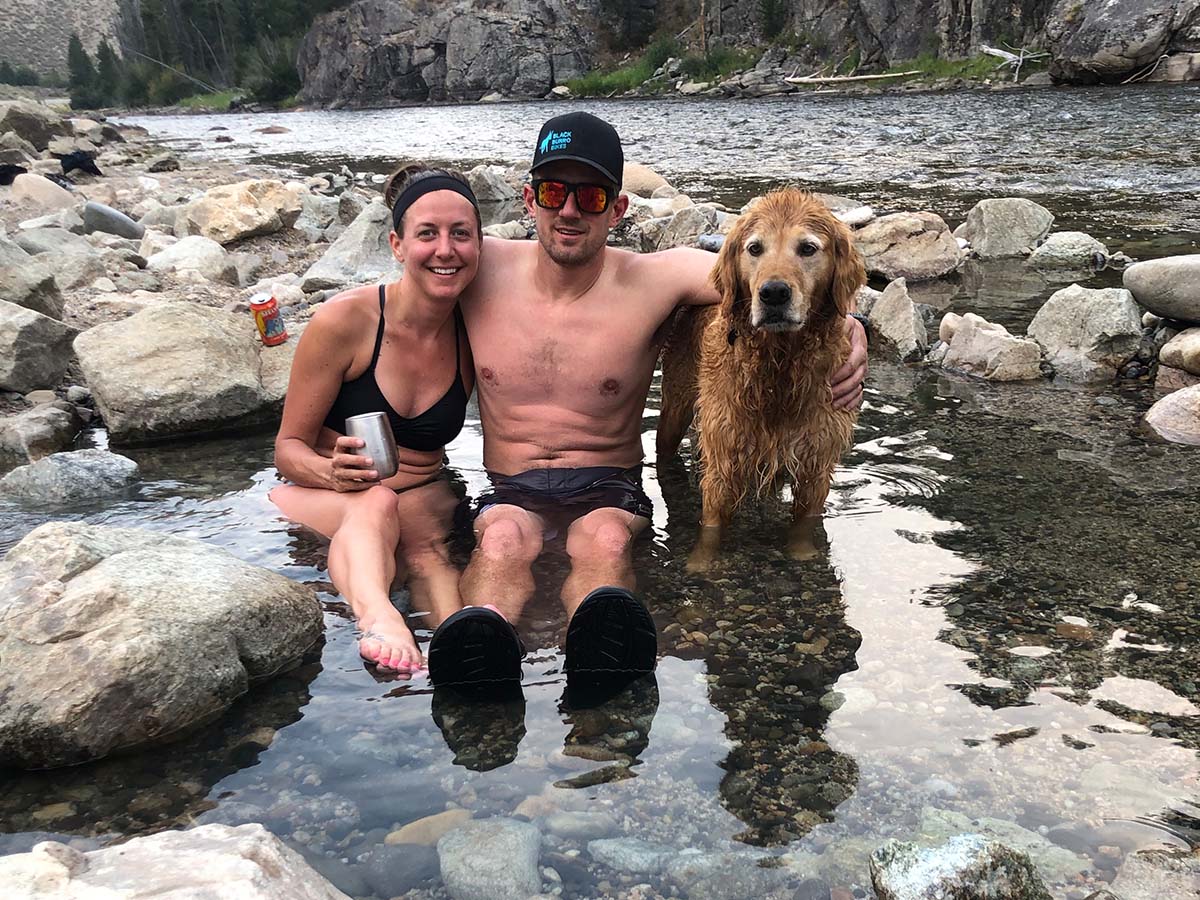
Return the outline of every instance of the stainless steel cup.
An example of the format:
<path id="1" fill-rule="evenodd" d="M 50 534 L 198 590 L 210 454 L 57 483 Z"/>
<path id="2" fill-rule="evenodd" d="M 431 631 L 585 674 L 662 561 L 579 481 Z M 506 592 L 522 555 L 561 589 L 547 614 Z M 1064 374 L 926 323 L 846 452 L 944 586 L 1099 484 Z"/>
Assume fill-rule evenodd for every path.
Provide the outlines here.
<path id="1" fill-rule="evenodd" d="M 378 473 L 380 480 L 388 478 L 397 472 L 398 464 L 397 447 L 390 424 L 384 412 L 372 412 L 349 417 L 345 421 L 346 435 L 364 440 L 364 447 L 353 450 L 353 454 L 372 457 L 373 467 Z"/>

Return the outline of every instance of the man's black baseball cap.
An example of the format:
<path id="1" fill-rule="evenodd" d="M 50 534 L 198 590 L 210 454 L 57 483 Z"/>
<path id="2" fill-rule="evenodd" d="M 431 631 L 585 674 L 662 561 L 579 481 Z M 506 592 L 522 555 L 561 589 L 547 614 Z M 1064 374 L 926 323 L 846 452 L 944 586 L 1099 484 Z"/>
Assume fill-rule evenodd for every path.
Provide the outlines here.
<path id="1" fill-rule="evenodd" d="M 584 112 L 573 112 L 551 118 L 541 127 L 535 148 L 531 173 L 546 163 L 558 160 L 570 160 L 583 163 L 595 169 L 619 188 L 622 182 L 624 158 L 619 136 L 612 125 L 594 115 Z"/>

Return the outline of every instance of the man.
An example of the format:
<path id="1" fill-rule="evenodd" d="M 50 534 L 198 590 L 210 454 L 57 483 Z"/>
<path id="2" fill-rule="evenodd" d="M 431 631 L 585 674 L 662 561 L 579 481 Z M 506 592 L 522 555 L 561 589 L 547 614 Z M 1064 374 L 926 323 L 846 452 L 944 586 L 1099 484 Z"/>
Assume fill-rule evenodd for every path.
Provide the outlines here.
<path id="1" fill-rule="evenodd" d="M 516 622 L 533 592 L 532 566 L 547 536 L 564 528 L 571 569 L 561 591 L 568 620 L 566 671 L 650 671 L 655 664 L 656 638 L 650 615 L 635 596 L 631 549 L 635 537 L 650 524 L 651 507 L 641 485 L 643 411 L 666 325 L 678 304 L 715 304 L 720 298 L 708 281 L 714 255 L 686 247 L 644 255 L 606 246 L 608 234 L 626 212 L 629 198 L 619 195 L 624 159 L 616 129 L 594 115 L 578 112 L 550 118 L 539 133 L 524 201 L 536 224 L 537 243 L 486 239 L 478 275 L 459 300 L 472 344 L 484 438 L 484 461 L 493 489 L 481 498 L 475 528 L 477 547 L 460 583 L 464 603 L 494 605 L 494 611 L 475 606 L 464 613 L 473 628 L 431 644 L 430 663 L 435 682 L 451 667 L 438 664 L 439 648 L 454 648 L 459 678 L 520 677 L 513 667 Z M 860 324 L 848 318 L 853 347 L 850 362 L 833 378 L 834 401 L 843 407 L 859 404 L 866 370 L 866 338 Z"/>

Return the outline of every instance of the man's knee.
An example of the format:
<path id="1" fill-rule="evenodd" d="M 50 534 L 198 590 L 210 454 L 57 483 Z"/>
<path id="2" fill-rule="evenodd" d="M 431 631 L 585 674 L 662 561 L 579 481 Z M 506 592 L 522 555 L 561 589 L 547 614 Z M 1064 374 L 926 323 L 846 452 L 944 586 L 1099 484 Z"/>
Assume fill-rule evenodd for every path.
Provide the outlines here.
<path id="1" fill-rule="evenodd" d="M 539 554 L 542 544 L 540 526 L 530 513 L 517 508 L 510 510 L 498 511 L 484 523 L 479 532 L 478 548 L 486 557 L 500 559 L 533 559 Z"/>
<path id="2" fill-rule="evenodd" d="M 617 513 L 598 511 L 576 521 L 569 530 L 567 545 L 568 554 L 574 558 L 605 559 L 618 559 L 624 557 L 629 551 L 632 540 L 632 533 L 625 518 Z"/>

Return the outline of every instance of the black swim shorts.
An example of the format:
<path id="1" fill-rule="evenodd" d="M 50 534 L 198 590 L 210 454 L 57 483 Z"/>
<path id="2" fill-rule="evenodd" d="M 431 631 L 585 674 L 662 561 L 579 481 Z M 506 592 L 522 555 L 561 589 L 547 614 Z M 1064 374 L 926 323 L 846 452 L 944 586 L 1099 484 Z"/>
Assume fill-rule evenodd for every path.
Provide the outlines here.
<path id="1" fill-rule="evenodd" d="M 565 468 L 541 468 L 509 476 L 488 472 L 492 488 L 478 499 L 478 513 L 497 505 L 514 505 L 543 517 L 576 519 L 596 509 L 615 508 L 649 519 L 652 515 L 652 502 L 643 490 L 641 481 L 642 465 L 629 468 L 607 467 Z"/>

